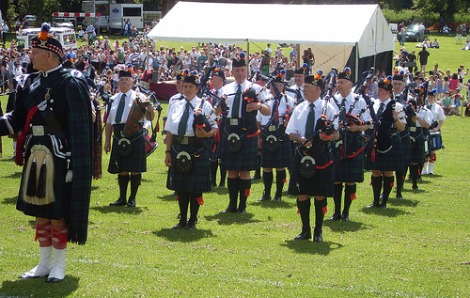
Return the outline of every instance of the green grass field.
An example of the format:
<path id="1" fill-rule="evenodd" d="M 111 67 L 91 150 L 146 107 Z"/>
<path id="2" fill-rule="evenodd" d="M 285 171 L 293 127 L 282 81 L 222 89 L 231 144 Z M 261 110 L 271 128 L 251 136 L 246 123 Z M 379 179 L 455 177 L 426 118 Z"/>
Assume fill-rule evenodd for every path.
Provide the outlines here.
<path id="1" fill-rule="evenodd" d="M 0 242 L 0 297 L 468 297 L 470 290 L 470 240 L 468 166 L 470 118 L 452 116 L 447 118 L 443 131 L 445 149 L 438 152 L 435 176 L 425 176 L 418 192 L 412 192 L 410 182 L 405 183 L 404 199 L 391 198 L 387 209 L 365 209 L 372 200 L 372 191 L 369 182 L 370 173 L 366 173 L 366 181 L 358 186 L 357 199 L 351 207 L 350 222 L 324 222 L 324 243 L 292 241 L 301 228 L 294 197 L 284 195 L 282 202 L 259 203 L 263 188 L 261 181 L 254 181 L 246 215 L 219 214 L 228 204 L 227 189 L 218 189 L 204 195 L 205 203 L 200 209 L 197 229 L 192 231 L 170 229 L 177 222 L 178 206 L 170 190 L 165 187 L 166 173 L 163 144 L 159 135 L 160 147 L 148 159 L 148 168 L 138 193 L 136 208 L 107 206 L 118 197 L 117 176 L 106 174 L 108 156 L 104 156 L 103 164 L 104 174 L 102 179 L 93 182 L 90 210 L 88 243 L 84 246 L 68 245 L 67 277 L 61 284 L 46 284 L 45 279 L 19 280 L 18 275 L 34 267 L 38 260 L 38 246 L 34 239 L 33 219 L 15 210 L 21 168 L 14 165 L 12 160 L 11 139 L 3 137 L 3 157 L 0 161 L 0 234 L 3 238 Z M 453 69 L 463 62 L 468 64 L 470 52 L 459 51 L 450 37 L 448 41 L 441 39 L 442 49 L 431 51 L 430 64 L 436 59 L 443 67 Z M 330 198 L 328 216 L 332 214 L 333 204 Z M 2 107 L 6 106 L 6 97 L 1 97 Z"/>

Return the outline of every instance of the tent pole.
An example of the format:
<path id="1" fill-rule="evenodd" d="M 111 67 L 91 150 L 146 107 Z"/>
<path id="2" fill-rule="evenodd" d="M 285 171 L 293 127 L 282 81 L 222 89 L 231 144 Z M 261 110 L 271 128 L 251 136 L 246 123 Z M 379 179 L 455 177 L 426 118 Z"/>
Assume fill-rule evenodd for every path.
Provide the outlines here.
<path id="1" fill-rule="evenodd" d="M 249 65 L 250 55 L 249 40 L 248 39 L 246 40 L 247 48 L 246 61 L 245 61 L 247 65 L 247 78 L 249 77 L 250 73 L 250 67 Z"/>
<path id="2" fill-rule="evenodd" d="M 358 46 L 358 42 L 356 42 L 355 45 L 355 62 L 356 60 L 355 67 L 355 80 L 357 81 L 359 77 L 358 78 L 359 66 L 359 55 L 358 50 L 359 52 Z"/>

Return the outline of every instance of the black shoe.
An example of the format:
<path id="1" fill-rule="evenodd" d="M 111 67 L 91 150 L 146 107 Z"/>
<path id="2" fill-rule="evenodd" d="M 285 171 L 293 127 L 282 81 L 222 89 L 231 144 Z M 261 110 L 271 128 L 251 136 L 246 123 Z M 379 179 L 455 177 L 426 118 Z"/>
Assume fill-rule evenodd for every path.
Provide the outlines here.
<path id="1" fill-rule="evenodd" d="M 387 204 L 386 202 L 382 202 L 377 206 L 380 208 L 386 208 Z"/>
<path id="2" fill-rule="evenodd" d="M 129 198 L 127 205 L 127 207 L 136 207 L 136 204 L 135 199 L 133 199 Z"/>
<path id="3" fill-rule="evenodd" d="M 267 201 L 271 200 L 271 197 L 269 196 L 265 196 L 263 195 L 259 200 L 260 202 Z"/>
<path id="4" fill-rule="evenodd" d="M 374 208 L 379 207 L 380 204 L 378 202 L 374 202 L 371 204 L 366 206 L 366 208 Z"/>
<path id="5" fill-rule="evenodd" d="M 337 221 L 341 220 L 341 215 L 335 213 L 332 217 L 328 218 L 329 221 Z"/>
<path id="6" fill-rule="evenodd" d="M 311 239 L 312 235 L 310 231 L 304 231 L 299 234 L 299 235 L 294 238 L 294 240 L 307 240 Z"/>
<path id="7" fill-rule="evenodd" d="M 313 236 L 313 241 L 316 242 L 323 242 L 322 233 L 320 233 Z"/>
<path id="8" fill-rule="evenodd" d="M 222 213 L 236 213 L 237 211 L 237 209 L 235 208 L 228 207 L 228 208 L 222 211 Z"/>
<path id="9" fill-rule="evenodd" d="M 182 229 L 186 227 L 187 225 L 187 223 L 185 222 L 181 222 L 181 221 L 176 225 L 171 228 L 174 229 Z"/>
<path id="10" fill-rule="evenodd" d="M 120 198 L 114 202 L 109 204 L 109 206 L 126 206 L 127 204 L 127 203 L 126 199 L 122 199 Z"/>
<path id="11" fill-rule="evenodd" d="M 49 283 L 58 283 L 62 281 L 64 279 L 61 279 L 53 277 L 49 277 L 46 282 Z"/>
<path id="12" fill-rule="evenodd" d="M 396 195 L 396 199 L 403 199 L 403 197 L 401 193 L 397 193 Z"/>
<path id="13" fill-rule="evenodd" d="M 417 186 L 413 186 L 412 189 L 414 190 L 418 190 L 418 186 L 416 185 Z"/>
<path id="14" fill-rule="evenodd" d="M 246 214 L 246 209 L 242 208 L 244 209 L 239 209 L 238 208 L 237 213 L 242 214 Z"/>
<path id="15" fill-rule="evenodd" d="M 221 183 L 222 184 L 219 184 L 218 188 L 225 188 L 225 184 Z"/>
<path id="16" fill-rule="evenodd" d="M 275 196 L 273 200 L 273 201 L 278 202 L 282 201 L 281 200 L 281 196 Z"/>
<path id="17" fill-rule="evenodd" d="M 191 230 L 196 229 L 196 223 L 191 221 L 191 220 L 187 222 L 186 228 L 187 230 Z"/>
<path id="18" fill-rule="evenodd" d="M 350 221 L 349 216 L 350 215 L 343 214 L 341 218 L 341 219 L 343 222 L 347 222 Z"/>

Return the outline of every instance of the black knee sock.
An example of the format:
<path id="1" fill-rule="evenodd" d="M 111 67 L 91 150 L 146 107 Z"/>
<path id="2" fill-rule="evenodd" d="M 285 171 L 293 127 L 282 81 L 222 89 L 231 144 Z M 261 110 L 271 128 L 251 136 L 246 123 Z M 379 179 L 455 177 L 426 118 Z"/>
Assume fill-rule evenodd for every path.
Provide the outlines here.
<path id="1" fill-rule="evenodd" d="M 394 181 L 394 177 L 392 176 L 388 177 L 384 177 L 383 180 L 383 202 L 386 203 L 389 197 L 389 195 L 393 187 Z"/>
<path id="2" fill-rule="evenodd" d="M 237 207 L 240 180 L 238 176 L 237 178 L 228 178 L 227 180 L 229 195 L 229 205 L 228 207 L 229 211 L 236 211 Z"/>
<path id="3" fill-rule="evenodd" d="M 242 179 L 240 179 L 239 185 L 240 201 L 238 209 L 238 211 L 242 211 L 246 209 L 246 205 L 247 199 L 250 194 L 251 186 L 251 179 L 246 180 Z"/>
<path id="4" fill-rule="evenodd" d="M 286 179 L 286 169 L 280 171 L 276 171 L 276 192 L 275 197 L 280 198 L 282 197 L 283 186 L 284 186 Z"/>
<path id="5" fill-rule="evenodd" d="M 139 173 L 139 174 L 130 176 L 131 186 L 131 190 L 130 199 L 133 199 L 135 202 L 136 195 L 139 187 L 141 183 L 141 174 Z"/>
<path id="6" fill-rule="evenodd" d="M 190 215 L 189 222 L 192 223 L 196 223 L 197 219 L 198 212 L 200 205 L 201 200 L 202 202 L 202 193 L 198 193 L 194 194 L 190 194 L 189 199 L 190 197 L 189 203 L 190 201 Z M 199 200 L 197 199 L 200 198 Z"/>
<path id="7" fill-rule="evenodd" d="M 417 188 L 418 169 L 418 165 L 410 165 L 410 174 L 412 181 L 412 186 L 413 188 Z"/>
<path id="8" fill-rule="evenodd" d="M 356 184 L 352 185 L 347 185 L 346 183 L 345 188 L 344 207 L 342 215 L 344 216 L 348 216 L 349 214 L 349 210 L 353 200 L 355 199 L 356 191 Z"/>
<path id="9" fill-rule="evenodd" d="M 177 195 L 179 208 L 180 210 L 180 219 L 179 223 L 184 225 L 187 223 L 187 219 L 188 207 L 190 198 L 190 194 L 186 192 L 178 191 Z"/>
<path id="10" fill-rule="evenodd" d="M 270 198 L 271 198 L 271 191 L 273 180 L 273 172 L 269 172 L 263 171 L 263 176 L 264 190 L 263 197 Z"/>
<path id="11" fill-rule="evenodd" d="M 308 200 L 302 201 L 297 200 L 297 206 L 300 214 L 302 225 L 302 232 L 308 232 L 311 230 L 310 221 L 310 209 L 311 203 L 310 199 L 306 199 Z"/>
<path id="12" fill-rule="evenodd" d="M 382 185 L 383 177 L 381 176 L 376 177 L 372 176 L 371 179 L 371 181 L 373 193 L 374 204 L 377 205 L 379 204 L 381 189 L 382 191 Z"/>
<path id="13" fill-rule="evenodd" d="M 224 186 L 225 184 L 226 177 L 227 173 L 227 171 L 222 169 L 221 167 L 220 169 L 220 181 L 219 186 Z"/>
<path id="14" fill-rule="evenodd" d="M 396 184 L 397 197 L 401 197 L 401 192 L 403 188 L 405 172 L 405 170 L 399 170 L 395 172 L 396 180 L 397 183 Z"/>
<path id="15" fill-rule="evenodd" d="M 127 190 L 130 178 L 128 174 L 126 175 L 118 175 L 118 180 L 120 192 L 120 199 L 123 200 L 127 200 Z"/>
<path id="16" fill-rule="evenodd" d="M 334 193 L 333 197 L 335 206 L 335 210 L 334 215 L 338 215 L 337 216 L 341 215 L 341 205 L 342 191 L 343 187 L 342 183 L 338 183 L 340 184 L 334 184 Z"/>
<path id="17" fill-rule="evenodd" d="M 315 209 L 315 223 L 314 234 L 317 235 L 322 233 L 322 228 L 324 217 L 325 212 L 326 214 L 327 201 L 326 199 L 320 200 L 315 199 L 314 201 Z"/>

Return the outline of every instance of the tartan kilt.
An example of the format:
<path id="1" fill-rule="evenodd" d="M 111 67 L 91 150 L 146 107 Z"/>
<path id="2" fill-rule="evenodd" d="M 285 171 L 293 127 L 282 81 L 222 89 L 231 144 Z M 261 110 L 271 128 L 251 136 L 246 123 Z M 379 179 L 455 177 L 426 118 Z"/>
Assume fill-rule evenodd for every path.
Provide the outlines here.
<path id="1" fill-rule="evenodd" d="M 400 132 L 401 147 L 402 155 L 402 161 L 403 169 L 407 168 L 411 163 L 411 147 L 410 132 L 409 130 L 405 130 L 402 132 Z"/>
<path id="2" fill-rule="evenodd" d="M 419 164 L 423 164 L 425 161 L 425 137 L 423 132 L 417 132 L 415 133 L 411 132 L 411 137 L 413 137 L 415 141 L 411 143 L 411 162 Z"/>
<path id="3" fill-rule="evenodd" d="M 108 172 L 111 174 L 117 174 L 121 172 L 146 172 L 147 169 L 146 164 L 146 156 L 145 141 L 143 133 L 143 129 L 135 135 L 127 138 L 131 140 L 132 150 L 131 155 L 127 157 L 123 157 L 119 155 L 118 150 L 118 142 L 121 136 L 121 132 L 124 124 L 120 124 L 118 125 L 114 125 L 114 133 L 113 142 L 112 146 L 110 159 L 108 167 Z"/>
<path id="4" fill-rule="evenodd" d="M 265 144 L 267 135 L 263 135 L 262 138 L 261 164 L 261 167 L 268 168 L 285 168 L 290 166 L 292 162 L 292 143 L 287 134 L 284 134 L 282 142 L 278 140 L 279 145 L 276 151 L 272 152 L 267 149 Z"/>
<path id="5" fill-rule="evenodd" d="M 168 175 L 167 188 L 176 191 L 183 191 L 193 193 L 207 192 L 211 190 L 210 159 L 210 150 L 204 147 L 197 146 L 193 144 L 187 144 L 183 145 L 175 141 L 172 146 L 171 154 L 172 162 L 172 166 L 170 167 Z M 177 154 L 182 151 L 185 151 L 191 155 L 192 165 L 192 169 L 187 173 L 181 173 L 176 170 L 175 163 Z"/>
<path id="6" fill-rule="evenodd" d="M 23 182 L 30 173 L 26 169 L 32 146 L 36 144 L 40 144 L 44 145 L 52 151 L 52 144 L 49 136 L 42 136 L 40 137 L 32 137 L 31 141 L 28 146 L 28 149 L 24 152 L 26 153 L 22 176 L 16 209 L 23 212 L 24 214 L 37 217 L 41 217 L 49 219 L 59 219 L 63 218 L 68 219 L 69 209 L 71 206 L 70 202 L 71 192 L 71 183 L 65 183 L 65 179 L 67 171 L 67 166 L 66 159 L 59 158 L 55 155 L 53 155 L 54 167 L 54 176 L 53 185 L 55 201 L 50 204 L 44 205 L 36 205 L 25 202 L 23 195 Z M 58 138 L 64 145 L 68 142 L 64 139 Z M 65 153 L 68 150 L 64 150 Z M 40 167 L 42 165 L 36 165 Z"/>
<path id="7" fill-rule="evenodd" d="M 391 144 L 392 148 L 387 153 L 382 153 L 376 152 L 375 162 L 372 165 L 372 170 L 385 171 L 394 171 L 403 169 L 403 162 L 401 144 L 399 134 L 396 134 L 391 137 Z"/>
<path id="8" fill-rule="evenodd" d="M 313 196 L 333 196 L 334 174 L 333 175 L 334 168 L 333 164 L 326 168 L 322 170 L 317 170 L 315 174 L 312 178 L 305 178 L 299 174 L 299 167 L 302 156 L 299 151 L 296 151 L 294 155 L 293 169 L 292 172 L 297 179 L 298 190 L 299 190 L 298 194 L 305 194 Z"/>
<path id="9" fill-rule="evenodd" d="M 249 171 L 255 170 L 259 167 L 258 158 L 258 140 L 257 136 L 249 138 L 246 137 L 242 131 L 241 128 L 237 129 L 233 129 L 228 125 L 224 125 L 221 135 L 221 152 L 220 161 L 222 170 Z M 237 152 L 230 152 L 227 148 L 228 139 L 228 135 L 233 132 L 236 133 L 240 136 L 241 142 L 241 149 Z"/>
<path id="10" fill-rule="evenodd" d="M 334 182 L 364 182 L 364 151 L 363 151 L 357 155 L 353 158 L 348 158 L 346 157 L 335 162 L 334 167 Z M 333 141 L 331 146 L 335 146 Z"/>

